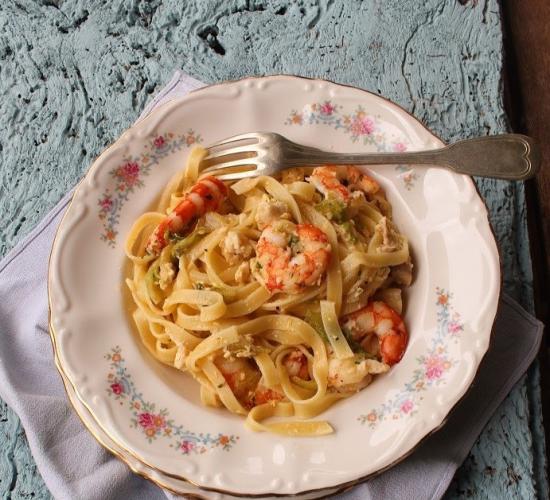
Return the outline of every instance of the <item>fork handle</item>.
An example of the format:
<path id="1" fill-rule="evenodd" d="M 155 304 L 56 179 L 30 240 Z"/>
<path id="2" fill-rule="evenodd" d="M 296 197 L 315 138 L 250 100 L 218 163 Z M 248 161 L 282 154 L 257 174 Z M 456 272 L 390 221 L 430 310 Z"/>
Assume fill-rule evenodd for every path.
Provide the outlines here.
<path id="1" fill-rule="evenodd" d="M 317 149 L 299 145 L 289 148 L 287 158 L 285 154 L 285 167 L 322 165 L 328 163 L 338 165 L 352 164 L 373 165 L 388 164 L 437 165 L 444 166 L 458 173 L 476 176 L 498 178 L 512 180 L 523 180 L 534 176 L 540 167 L 541 157 L 539 148 L 531 138 L 518 134 L 504 134 L 463 140 L 439 149 L 425 151 L 397 153 L 344 154 L 327 152 Z"/>

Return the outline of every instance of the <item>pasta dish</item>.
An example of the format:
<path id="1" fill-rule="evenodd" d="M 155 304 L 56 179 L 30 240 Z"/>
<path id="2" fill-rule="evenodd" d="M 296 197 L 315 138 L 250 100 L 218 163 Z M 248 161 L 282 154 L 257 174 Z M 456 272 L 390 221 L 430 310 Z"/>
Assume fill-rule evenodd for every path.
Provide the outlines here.
<path id="1" fill-rule="evenodd" d="M 249 429 L 290 435 L 320 435 L 334 432 L 329 422 L 312 419 L 339 400 L 360 391 L 401 359 L 409 341 L 402 314 L 402 289 L 412 282 L 412 267 L 407 238 L 400 233 L 392 219 L 392 208 L 378 182 L 354 166 L 338 167 L 296 168 L 284 171 L 279 178 L 260 176 L 226 184 L 213 176 L 200 176 L 200 167 L 207 151 L 198 147 L 191 152 L 185 169 L 168 183 L 154 212 L 145 213 L 135 222 L 124 246 L 133 267 L 127 282 L 136 308 L 132 315 L 143 344 L 157 360 L 190 374 L 200 385 L 201 403 L 245 416 Z"/>

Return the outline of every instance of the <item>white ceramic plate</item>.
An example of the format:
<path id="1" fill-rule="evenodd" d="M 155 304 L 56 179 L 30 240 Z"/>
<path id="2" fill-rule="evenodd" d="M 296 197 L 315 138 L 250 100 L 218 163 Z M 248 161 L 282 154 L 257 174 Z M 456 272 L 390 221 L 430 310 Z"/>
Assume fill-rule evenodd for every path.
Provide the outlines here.
<path id="1" fill-rule="evenodd" d="M 422 438 L 439 426 L 468 388 L 487 349 L 498 300 L 500 282 L 498 254 L 484 206 L 470 179 L 438 168 L 386 166 L 374 171 L 394 207 L 394 220 L 410 240 L 416 269 L 415 282 L 407 293 L 405 319 L 411 339 L 403 361 L 361 393 L 332 407 L 325 415 L 337 432 L 327 437 L 294 439 L 247 431 L 240 417 L 200 405 L 197 385 L 182 373 L 159 364 L 142 348 L 129 321 L 123 281 L 126 269 L 122 243 L 133 221 L 154 203 L 164 185 L 184 163 L 190 146 L 197 141 L 206 144 L 239 133 L 258 130 L 276 131 L 298 142 L 334 151 L 413 150 L 435 148 L 442 143 L 400 107 L 366 92 L 325 82 L 286 77 L 269 77 L 211 86 L 164 105 L 124 134 L 112 147 L 99 157 L 79 187 L 56 236 L 50 263 L 50 302 L 53 337 L 60 365 L 76 394 L 105 434 L 129 455 L 166 476 L 184 478 L 202 487 L 240 494 L 291 494 L 349 483 L 387 468 L 412 450 Z"/>
<path id="2" fill-rule="evenodd" d="M 78 415 L 85 426 L 101 445 L 127 464 L 133 472 L 153 481 L 159 486 L 186 498 L 195 498 L 213 500 L 229 500 L 237 498 L 243 498 L 216 492 L 202 490 L 196 486 L 183 480 L 168 476 L 144 464 L 121 448 L 106 434 L 93 418 L 91 414 L 78 398 L 71 384 L 61 372 L 62 379 L 69 399 Z M 292 497 L 298 500 L 311 500 L 316 498 L 329 496 L 336 493 L 339 489 L 325 489 Z M 261 497 L 267 500 L 274 500 L 279 497 Z"/>

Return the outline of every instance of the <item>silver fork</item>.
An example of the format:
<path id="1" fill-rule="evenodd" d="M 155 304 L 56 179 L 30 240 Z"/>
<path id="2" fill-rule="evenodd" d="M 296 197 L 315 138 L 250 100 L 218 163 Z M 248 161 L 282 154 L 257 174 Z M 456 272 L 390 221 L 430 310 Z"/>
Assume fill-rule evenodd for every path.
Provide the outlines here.
<path id="1" fill-rule="evenodd" d="M 263 175 L 273 175 L 285 169 L 300 166 L 306 166 L 358 164 L 365 165 L 404 164 L 442 166 L 461 174 L 515 180 L 523 180 L 534 176 L 540 167 L 541 158 L 539 149 L 532 139 L 526 136 L 517 134 L 508 134 L 482 137 L 463 140 L 438 149 L 412 152 L 349 154 L 328 152 L 294 143 L 279 134 L 267 132 L 255 132 L 230 137 L 209 147 L 207 157 L 203 160 L 201 173 L 214 175 L 223 180 L 236 180 Z"/>

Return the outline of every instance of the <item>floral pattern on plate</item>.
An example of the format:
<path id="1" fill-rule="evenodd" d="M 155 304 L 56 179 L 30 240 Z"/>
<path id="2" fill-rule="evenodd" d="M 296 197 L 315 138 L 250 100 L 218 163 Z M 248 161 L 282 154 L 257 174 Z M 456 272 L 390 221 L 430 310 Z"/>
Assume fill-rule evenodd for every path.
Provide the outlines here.
<path id="1" fill-rule="evenodd" d="M 99 238 L 113 248 L 115 247 L 121 210 L 131 194 L 144 186 L 143 179 L 149 175 L 152 168 L 158 165 L 163 158 L 186 147 L 190 147 L 202 141 L 202 137 L 191 129 L 186 134 L 180 135 L 169 133 L 157 136 L 146 143 L 142 152 L 137 156 L 124 158 L 122 163 L 108 172 L 113 181 L 103 192 L 98 201 L 98 216 L 102 224 L 103 229 Z"/>
<path id="2" fill-rule="evenodd" d="M 347 483 L 377 472 L 408 454 L 425 435 L 439 426 L 470 385 L 478 365 L 486 351 L 498 302 L 500 271 L 497 249 L 483 203 L 470 180 L 443 169 L 426 184 L 422 178 L 425 167 L 415 169 L 420 178 L 412 191 L 407 191 L 393 166 L 380 171 L 380 181 L 401 193 L 394 201 L 397 222 L 404 220 L 411 246 L 431 255 L 430 266 L 418 266 L 413 298 L 419 309 L 408 307 L 406 318 L 413 339 L 403 360 L 368 388 L 368 395 L 353 397 L 335 406 L 326 415 L 338 434 L 297 440 L 246 431 L 243 419 L 191 402 L 178 389 L 178 380 L 168 381 L 153 363 L 144 363 L 145 352 L 138 346 L 125 306 L 124 274 L 122 242 L 133 221 L 142 214 L 148 202 L 142 198 L 150 189 L 158 194 L 164 170 L 177 171 L 189 148 L 167 156 L 143 179 L 145 186 L 134 192 L 122 208 L 114 251 L 100 237 L 97 202 L 106 189 L 116 186 L 108 172 L 123 164 L 121 155 L 104 154 L 95 164 L 76 194 L 59 228 L 50 259 L 49 284 L 52 333 L 59 368 L 78 395 L 91 420 L 115 443 L 125 444 L 120 453 L 150 463 L 155 481 L 167 476 L 185 486 L 184 479 L 207 489 L 231 491 L 239 495 L 290 495 L 302 491 L 332 487 L 336 482 Z M 155 139 L 154 130 L 185 135 L 190 125 L 203 134 L 203 143 L 251 130 L 270 130 L 289 135 L 298 133 L 305 143 L 321 148 L 329 146 L 335 150 L 376 150 L 371 146 L 351 143 L 350 136 L 327 125 L 291 126 L 283 124 L 291 109 L 302 110 L 307 103 L 339 102 L 348 113 L 360 105 L 377 118 L 388 133 L 407 138 L 409 151 L 442 144 L 408 114 L 385 100 L 351 88 L 282 76 L 205 87 L 176 104 L 157 109 L 151 121 L 138 123 L 114 145 L 125 148 L 128 157 L 140 157 L 146 145 Z M 476 320 L 475 336 L 466 328 L 449 344 L 448 353 L 459 364 L 444 372 L 441 383 L 423 391 L 415 415 L 381 421 L 374 430 L 357 422 L 357 417 L 390 401 L 414 376 L 418 357 L 428 355 L 436 329 L 435 286 L 448 286 L 451 279 L 454 296 L 450 301 L 465 323 Z M 118 400 L 106 390 L 121 380 L 107 380 L 110 362 L 103 358 L 116 345 L 120 346 L 125 366 L 144 402 L 156 403 L 152 416 L 167 408 L 166 420 L 172 419 L 190 431 L 241 436 L 228 452 L 218 449 L 182 455 L 188 445 L 160 434 L 149 442 L 137 415 L 130 408 L 131 395 Z M 358 430 L 388 438 L 362 440 L 360 461 L 352 450 L 357 448 Z M 322 467 L 312 461 L 311 456 L 324 456 Z M 454 244 L 459 239 L 469 251 L 463 251 Z M 151 425 L 149 417 L 144 417 L 142 425 Z M 85 256 L 88 264 L 83 267 L 80 256 Z M 243 109 L 254 109 L 253 113 L 238 112 Z M 157 129 L 148 126 L 154 119 Z M 96 228 L 90 239 L 90 227 Z"/>
<path id="3" fill-rule="evenodd" d="M 402 165 L 395 166 L 395 171 L 399 172 L 399 176 L 403 183 L 405 188 L 409 191 L 413 189 L 418 178 L 418 174 L 415 172 L 413 168 Z"/>
<path id="4" fill-rule="evenodd" d="M 407 152 L 407 142 L 401 138 L 389 138 L 376 116 L 368 114 L 363 106 L 358 106 L 352 113 L 344 114 L 342 106 L 328 100 L 323 102 L 308 104 L 300 111 L 292 110 L 284 125 L 315 125 L 322 124 L 330 126 L 337 130 L 341 130 L 348 135 L 353 143 L 361 140 L 364 145 L 372 145 L 380 152 Z M 395 167 L 400 174 L 404 185 L 407 190 L 412 190 L 418 177 L 412 168 L 400 165 Z"/>
<path id="5" fill-rule="evenodd" d="M 455 312 L 451 304 L 452 294 L 441 288 L 436 288 L 436 297 L 437 323 L 436 332 L 432 339 L 432 343 L 426 354 L 417 358 L 418 368 L 414 370 L 412 380 L 406 384 L 395 396 L 378 408 L 373 409 L 367 414 L 360 415 L 357 420 L 362 424 L 367 424 L 373 429 L 383 420 L 397 419 L 413 415 L 417 412 L 418 406 L 423 399 L 422 393 L 432 387 L 440 385 L 444 380 L 445 374 L 454 366 L 458 364 L 458 360 L 453 359 L 448 352 L 449 341 L 456 340 L 464 329 L 459 313 Z"/>
<path id="6" fill-rule="evenodd" d="M 167 409 L 156 410 L 156 405 L 145 400 L 142 393 L 138 391 L 131 376 L 128 372 L 119 346 L 115 346 L 105 357 L 109 362 L 110 369 L 107 378 L 108 387 L 107 392 L 109 396 L 119 401 L 120 405 L 127 404 L 131 414 L 130 425 L 141 430 L 146 440 L 150 443 L 159 438 L 163 438 L 169 440 L 169 446 L 177 449 L 184 455 L 201 454 L 218 447 L 228 452 L 240 437 L 232 435 L 203 433 L 196 433 L 185 429 L 182 425 L 178 425 L 170 418 Z"/>

